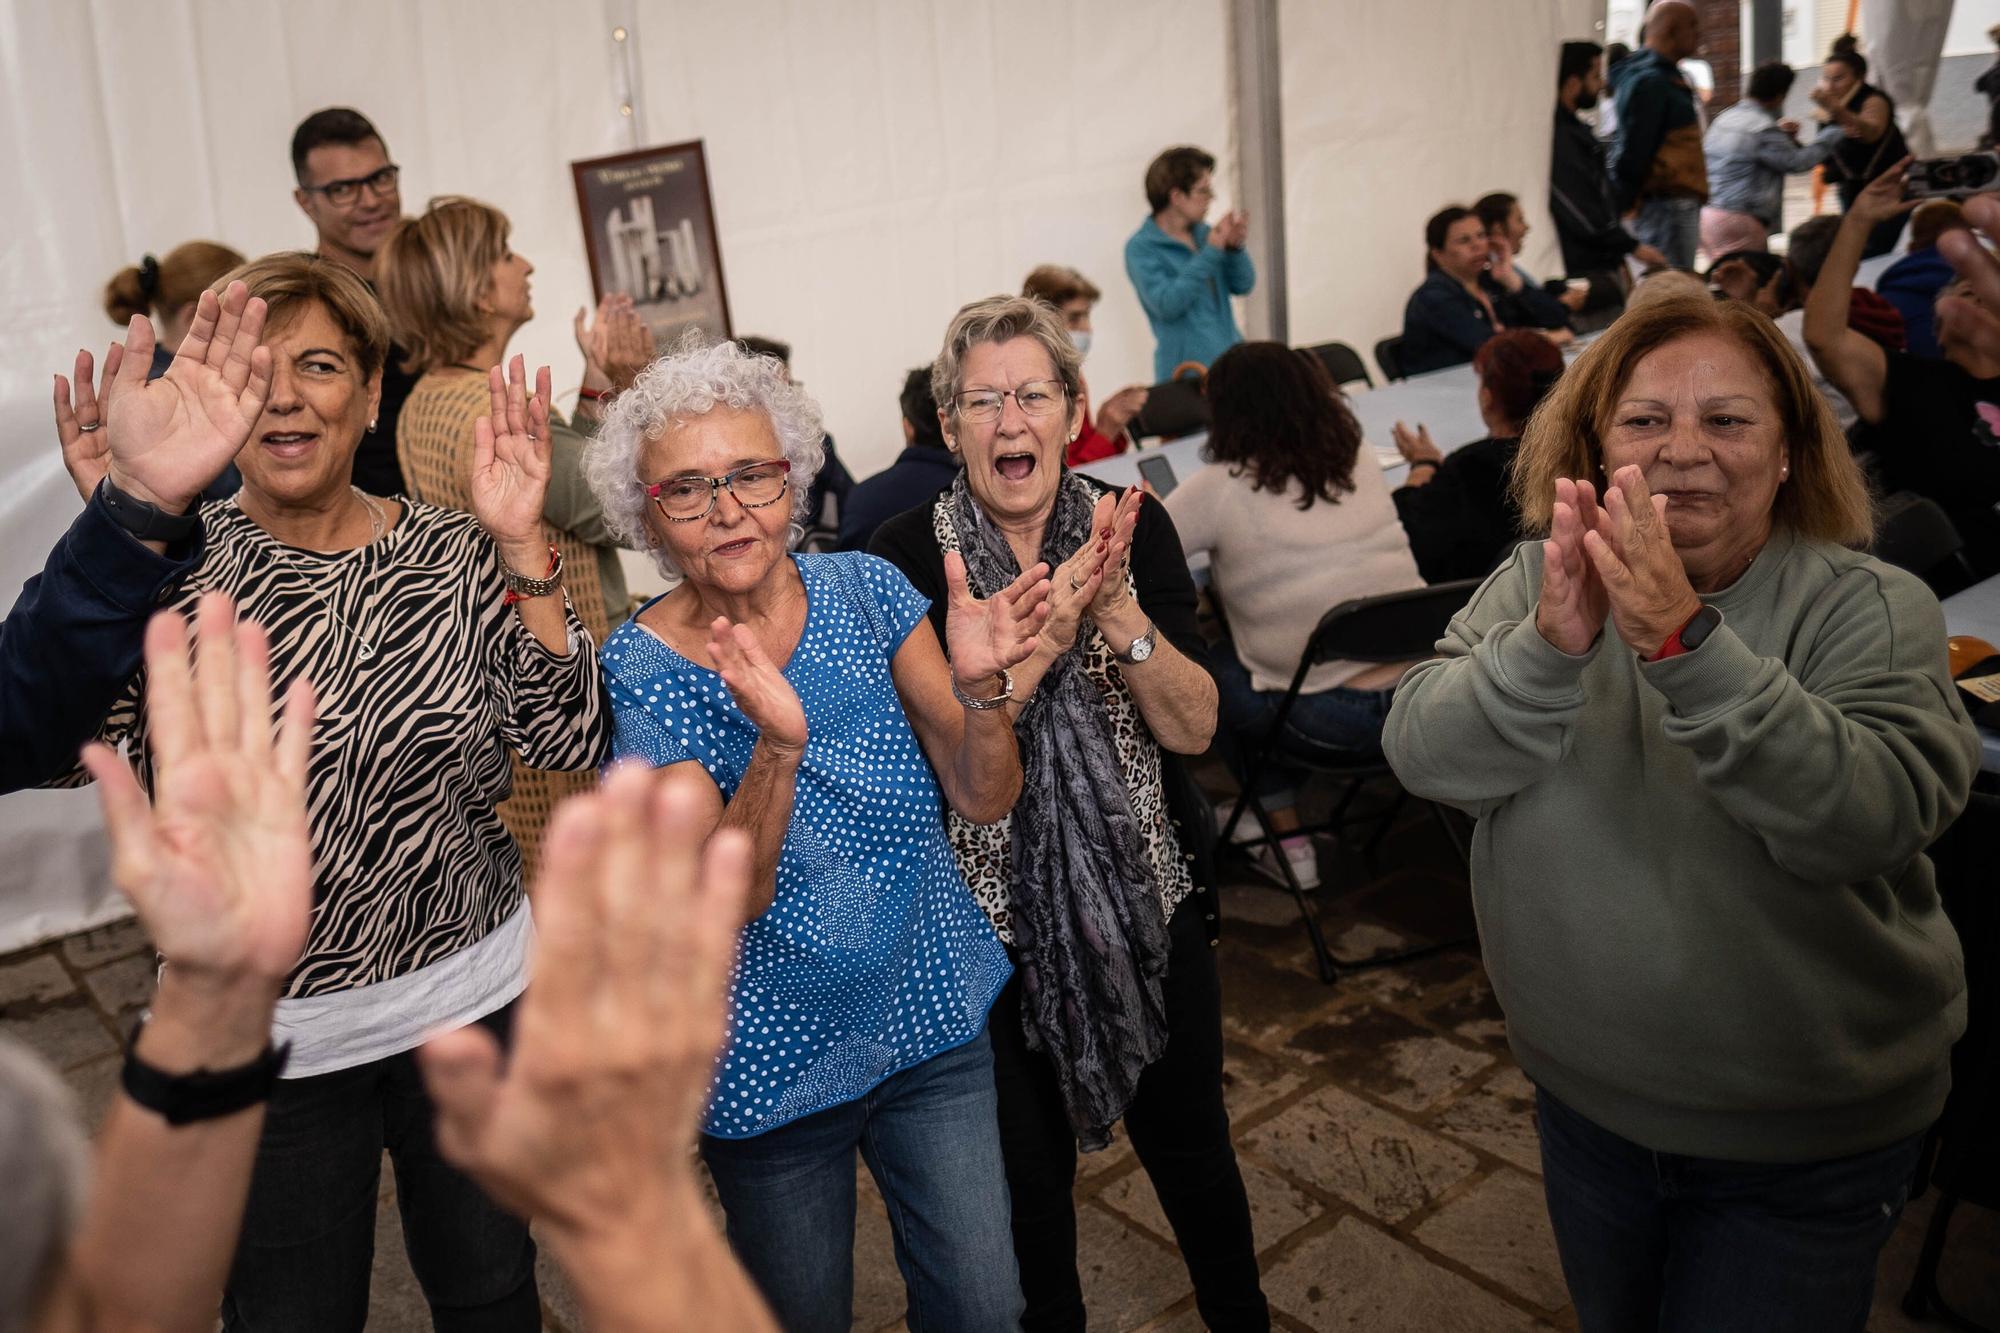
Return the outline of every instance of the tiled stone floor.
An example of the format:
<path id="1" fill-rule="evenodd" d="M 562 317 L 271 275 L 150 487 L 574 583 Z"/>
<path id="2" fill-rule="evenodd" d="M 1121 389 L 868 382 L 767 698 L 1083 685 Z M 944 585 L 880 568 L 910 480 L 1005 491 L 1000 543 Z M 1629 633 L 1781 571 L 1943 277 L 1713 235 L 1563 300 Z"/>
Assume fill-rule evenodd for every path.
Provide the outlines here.
<path id="1" fill-rule="evenodd" d="M 1507 1054 L 1502 1023 L 1474 954 L 1467 949 L 1321 986 L 1289 899 L 1247 884 L 1226 890 L 1222 949 L 1230 1105 L 1252 1207 L 1265 1286 L 1281 1328 L 1476 1331 L 1574 1327 L 1542 1204 L 1529 1087 Z M 142 937 L 125 924 L 0 960 L 0 1024 L 65 1068 L 94 1124 L 116 1085 L 116 1041 L 151 984 Z M 1078 1182 L 1083 1278 L 1096 1329 L 1198 1330 L 1186 1275 L 1144 1174 L 1122 1140 L 1086 1161 Z M 1331 887 L 1315 896 L 1338 952 L 1357 955 L 1407 939 L 1449 938 L 1465 925 L 1463 881 L 1429 821 L 1407 815 L 1383 847 L 1380 876 L 1329 852 L 1322 864 Z M 1956 1225 L 1943 1285 L 1973 1317 L 2000 1324 L 2000 1214 L 1967 1207 Z M 898 1329 L 903 1302 L 884 1211 L 864 1172 L 856 1251 L 856 1329 Z M 370 1329 L 425 1330 L 429 1319 L 403 1256 L 386 1171 Z M 1884 1333 L 1939 1327 L 1911 1322 L 1898 1307 L 1932 1200 L 1914 1203 L 1883 1258 L 1873 1331 Z M 551 1330 L 581 1329 L 561 1274 L 544 1263 L 543 1295 Z"/>

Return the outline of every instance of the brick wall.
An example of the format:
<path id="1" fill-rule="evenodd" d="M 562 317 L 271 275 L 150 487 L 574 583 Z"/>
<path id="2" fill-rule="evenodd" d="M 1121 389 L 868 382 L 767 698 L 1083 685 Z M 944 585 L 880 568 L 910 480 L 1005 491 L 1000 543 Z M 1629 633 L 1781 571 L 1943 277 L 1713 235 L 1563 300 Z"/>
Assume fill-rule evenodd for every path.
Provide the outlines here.
<path id="1" fill-rule="evenodd" d="M 1739 99 L 1747 73 L 1742 67 L 1741 35 L 1742 29 L 1742 0 L 1693 0 L 1700 14 L 1703 45 L 1702 58 L 1709 62 L 1714 71 L 1715 87 L 1707 109 L 1711 117 Z"/>

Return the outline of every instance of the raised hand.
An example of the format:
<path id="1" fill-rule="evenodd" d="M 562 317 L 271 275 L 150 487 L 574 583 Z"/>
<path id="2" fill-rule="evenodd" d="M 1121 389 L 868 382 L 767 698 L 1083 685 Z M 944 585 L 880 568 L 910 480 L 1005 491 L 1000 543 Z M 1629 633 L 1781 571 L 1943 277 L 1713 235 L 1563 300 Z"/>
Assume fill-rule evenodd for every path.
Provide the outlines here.
<path id="1" fill-rule="evenodd" d="M 196 664 L 190 669 L 185 624 L 172 612 L 155 616 L 146 632 L 147 692 L 154 798 L 150 805 L 128 765 L 102 743 L 87 746 L 82 759 L 96 781 L 113 850 L 113 876 L 175 976 L 228 984 L 247 980 L 279 985 L 300 957 L 312 912 L 313 860 L 305 811 L 305 787 L 314 711 L 312 689 L 301 677 L 287 692 L 275 742 L 272 736 L 268 641 L 254 621 L 238 622 L 228 596 L 210 591 L 197 604 Z"/>
<path id="2" fill-rule="evenodd" d="M 1108 494 L 1100 498 L 1093 515 L 1092 535 L 1104 548 L 1104 575 L 1089 606 L 1093 618 L 1102 623 L 1123 609 L 1132 596 L 1128 578 L 1130 549 L 1140 510 L 1149 491 L 1143 484 L 1129 488 L 1118 498 Z"/>
<path id="3" fill-rule="evenodd" d="M 1081 546 L 1051 572 L 1049 578 L 1048 613 L 1039 630 L 1040 647 L 1057 655 L 1067 652 L 1074 646 L 1083 617 L 1087 614 L 1107 573 L 1109 542 L 1098 537 L 1101 519 L 1108 524 L 1111 496 L 1101 497 L 1094 515 L 1092 529 Z"/>
<path id="4" fill-rule="evenodd" d="M 1984 247 L 1975 233 L 1963 229 L 1949 229 L 1936 242 L 1966 287 L 1950 286 L 1937 303 L 1938 319 L 1959 339 L 1975 347 L 1989 359 L 2000 363 L 2000 263 Z M 1984 194 L 1965 201 L 1965 218 L 1988 237 L 2000 237 L 2000 194 Z"/>
<path id="5" fill-rule="evenodd" d="M 1495 237 L 1489 236 L 1489 256 L 1488 271 L 1497 283 L 1507 292 L 1518 292 L 1525 285 L 1515 266 L 1515 253 L 1512 243 L 1505 236 Z"/>
<path id="6" fill-rule="evenodd" d="M 803 751 L 810 736 L 802 704 L 778 665 L 772 661 L 747 625 L 733 624 L 725 617 L 718 617 L 711 623 L 707 651 L 741 711 L 757 727 L 760 739 L 792 751 Z"/>
<path id="7" fill-rule="evenodd" d="M 1674 548 L 1666 517 L 1667 497 L 1651 495 L 1639 466 L 1627 465 L 1613 475 L 1592 529 L 1585 531 L 1582 544 L 1608 600 L 1610 617 L 1621 638 L 1643 657 L 1652 657 L 1700 608 L 1701 603 Z"/>
<path id="8" fill-rule="evenodd" d="M 964 560 L 957 552 L 946 552 L 944 562 L 948 590 L 946 637 L 951 669 L 962 691 L 973 694 L 1004 670 L 1010 669 L 1031 656 L 1039 645 L 1039 632 L 1050 613 L 1051 583 L 1047 564 L 1038 563 L 992 597 L 981 600 L 970 591 Z"/>
<path id="9" fill-rule="evenodd" d="M 1575 657 L 1587 653 L 1600 634 L 1608 612 L 1608 600 L 1595 568 L 1584 551 L 1584 534 L 1594 528 L 1599 512 L 1591 482 L 1558 479 L 1550 538 L 1543 543 L 1544 561 L 1542 586 L 1535 619 L 1536 629 L 1549 644 Z"/>
<path id="10" fill-rule="evenodd" d="M 1392 438 L 1399 453 L 1412 464 L 1423 462 L 1437 463 L 1443 458 L 1442 453 L 1428 433 L 1427 427 L 1420 423 L 1415 432 L 1411 431 L 1399 420 L 1392 425 Z"/>
<path id="11" fill-rule="evenodd" d="M 205 486 L 218 477 L 248 439 L 271 389 L 271 355 L 260 343 L 267 312 L 264 300 L 250 297 L 243 283 L 233 281 L 219 301 L 211 292 L 202 292 L 191 328 L 164 377 L 147 383 L 155 339 L 149 319 L 134 315 L 113 376 L 108 374 L 101 394 L 108 477 L 120 490 L 170 512 L 185 512 Z"/>
<path id="12" fill-rule="evenodd" d="M 475 421 L 473 470 L 469 481 L 473 513 L 501 549 L 502 556 L 543 549 L 539 525 L 551 469 L 549 424 L 550 372 L 546 365 L 538 370 L 533 398 L 527 395 L 524 359 L 517 354 L 510 362 L 505 380 L 498 365 L 489 370 L 490 412 Z M 508 560 L 517 573 L 538 577 L 544 572 Z"/>
<path id="13" fill-rule="evenodd" d="M 78 350 L 74 368 L 74 386 L 60 374 L 54 376 L 54 412 L 64 466 L 86 502 L 108 471 L 109 456 L 103 424 L 103 407 L 93 382 L 93 360 L 88 350 Z M 123 353 L 123 345 L 114 341 L 107 352 L 103 366 L 107 392 L 115 381 Z"/>
<path id="14" fill-rule="evenodd" d="M 1098 406 L 1096 424 L 1098 431 L 1105 436 L 1115 439 L 1144 408 L 1150 392 L 1146 386 L 1136 385 L 1123 388 L 1111 395 Z"/>
<path id="15" fill-rule="evenodd" d="M 1846 217 L 1871 227 L 1883 221 L 1914 209 L 1923 200 L 1903 198 L 1907 180 L 1907 168 L 1913 159 L 1908 154 L 1868 183 L 1856 196 L 1846 211 Z"/>
<path id="16" fill-rule="evenodd" d="M 616 768 L 598 791 L 558 806 L 544 840 L 543 863 L 531 894 L 538 933 L 533 978 L 517 1010 L 512 1050 L 505 1062 L 491 1034 L 475 1025 L 430 1040 L 419 1059 L 436 1110 L 439 1149 L 504 1205 L 546 1227 L 566 1263 L 591 1241 L 673 1245 L 671 1238 L 705 1221 L 689 1158 L 725 1031 L 728 980 L 751 877 L 750 841 L 737 829 L 707 834 L 699 778 L 659 778 L 641 767 Z"/>
<path id="17" fill-rule="evenodd" d="M 632 299 L 628 295 L 614 294 L 604 297 L 597 309 L 594 322 L 586 323 L 586 309 L 579 308 L 573 324 L 578 344 L 586 363 L 586 381 L 599 378 L 614 392 L 622 392 L 655 357 L 655 345 L 651 331 L 637 313 Z"/>

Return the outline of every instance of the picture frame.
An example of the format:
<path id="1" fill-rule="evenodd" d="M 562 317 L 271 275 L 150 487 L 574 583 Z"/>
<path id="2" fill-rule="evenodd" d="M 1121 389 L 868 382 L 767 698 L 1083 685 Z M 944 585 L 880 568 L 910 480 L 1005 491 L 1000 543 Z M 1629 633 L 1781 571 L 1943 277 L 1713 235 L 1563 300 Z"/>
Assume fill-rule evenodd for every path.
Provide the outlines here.
<path id="1" fill-rule="evenodd" d="M 571 162 L 594 296 L 598 300 L 615 293 L 630 295 L 662 354 L 677 344 L 689 329 L 698 329 L 706 343 L 734 337 L 702 139 Z"/>

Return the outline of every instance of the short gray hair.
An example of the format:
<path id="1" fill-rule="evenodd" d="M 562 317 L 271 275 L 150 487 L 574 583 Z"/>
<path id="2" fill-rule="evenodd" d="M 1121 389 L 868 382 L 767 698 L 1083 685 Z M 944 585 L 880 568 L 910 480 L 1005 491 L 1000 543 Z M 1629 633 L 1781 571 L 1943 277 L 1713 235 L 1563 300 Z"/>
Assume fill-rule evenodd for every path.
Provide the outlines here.
<path id="1" fill-rule="evenodd" d="M 88 1186 L 89 1152 L 71 1091 L 50 1066 L 17 1039 L 0 1034 L 0 1179 L 5 1179 L 8 1202 L 0 1229 L 0 1333 L 28 1329 L 66 1262 L 72 1234 L 80 1218 Z"/>
<path id="2" fill-rule="evenodd" d="M 976 301 L 961 307 L 948 326 L 943 348 L 932 367 L 932 388 L 938 407 L 951 417 L 958 413 L 957 394 L 961 391 L 964 355 L 974 346 L 986 343 L 1001 343 L 1026 335 L 1043 345 L 1067 393 L 1072 413 L 1081 401 L 1081 359 L 1059 312 L 1044 301 L 1027 297 L 1003 295 Z"/>
<path id="3" fill-rule="evenodd" d="M 671 352 L 652 363 L 612 403 L 584 457 L 584 476 L 601 504 L 607 529 L 625 546 L 649 552 L 664 575 L 677 580 L 681 573 L 646 527 L 645 512 L 650 502 L 637 471 L 644 445 L 674 426 L 722 406 L 763 412 L 791 466 L 789 481 L 793 503 L 793 541 L 803 535 L 801 520 L 808 506 L 810 489 L 825 456 L 822 414 L 811 396 L 787 379 L 785 367 L 775 357 L 754 355 L 733 341 L 705 345 L 698 333 L 691 331 Z"/>

